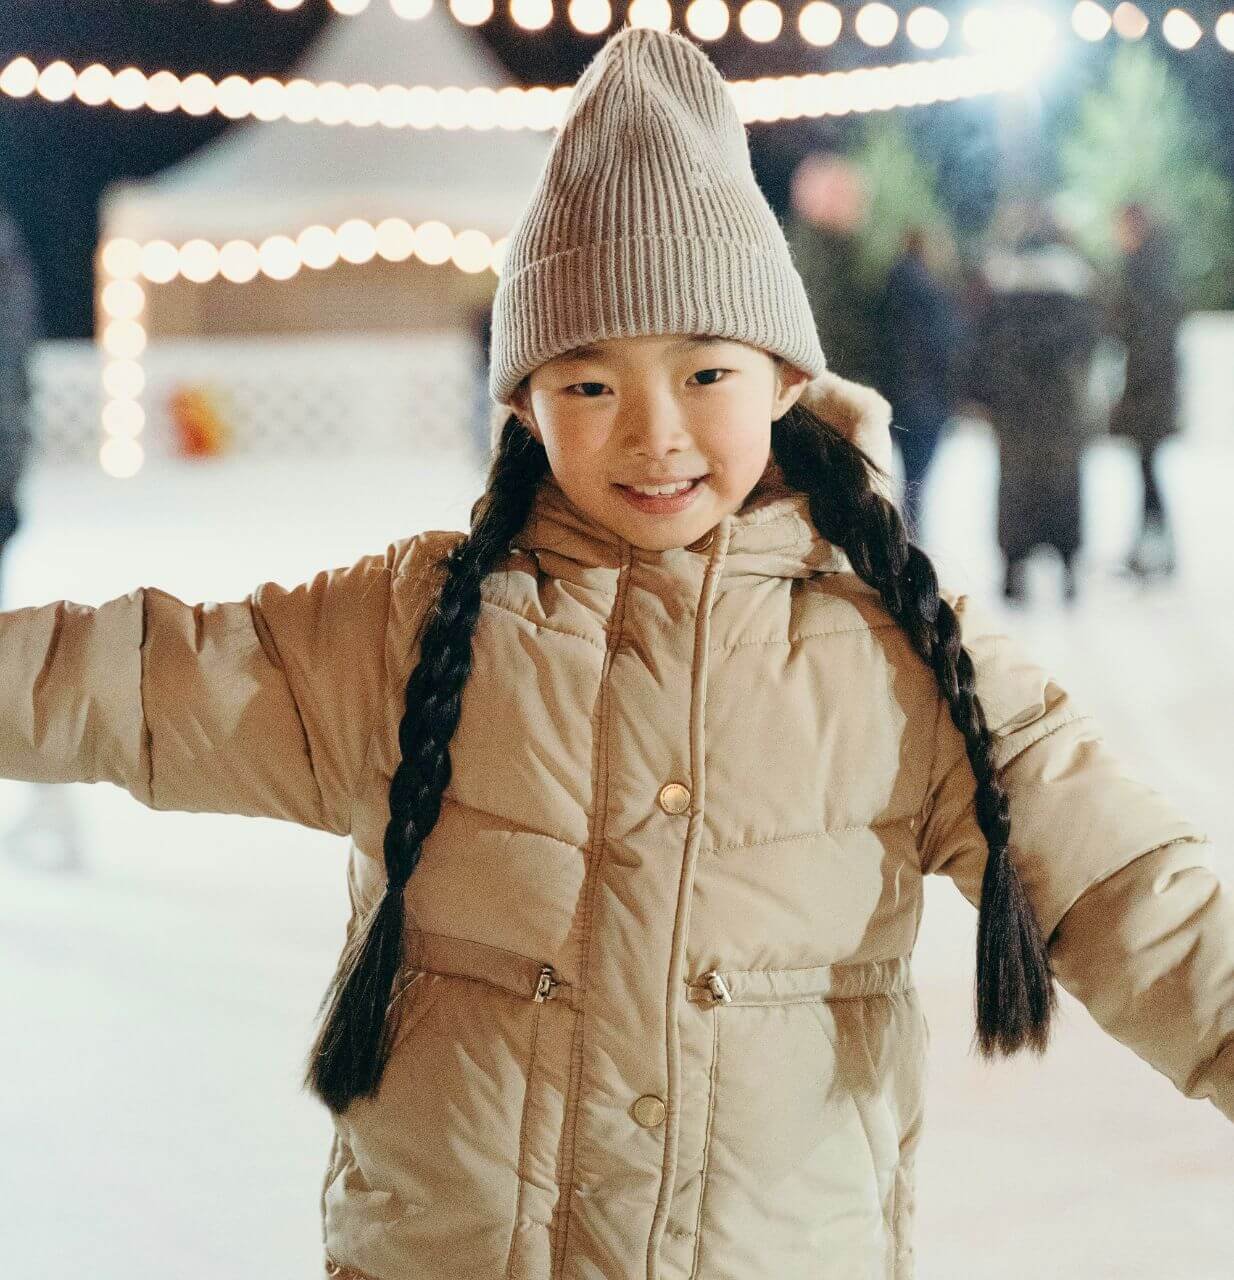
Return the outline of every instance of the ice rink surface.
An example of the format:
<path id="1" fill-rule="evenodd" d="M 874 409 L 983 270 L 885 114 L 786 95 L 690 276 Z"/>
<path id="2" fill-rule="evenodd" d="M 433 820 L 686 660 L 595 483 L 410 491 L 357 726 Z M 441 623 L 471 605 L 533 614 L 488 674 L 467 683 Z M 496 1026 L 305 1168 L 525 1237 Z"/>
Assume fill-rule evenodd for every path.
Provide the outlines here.
<path id="1" fill-rule="evenodd" d="M 266 820 L 153 813 L 104 784 L 68 788 L 86 832 L 86 869 L 73 875 L 0 861 L 0 1271 L 19 1280 L 307 1280 L 320 1274 L 318 1197 L 328 1144 L 328 1119 L 298 1086 L 318 1001 L 335 964 L 346 914 L 343 840 Z M 1230 1280 L 1234 1275 L 1234 1130 L 1208 1102 L 1194 1102 L 1098 1029 L 1081 1006 L 1064 996 L 1062 1026 L 1049 1056 L 984 1067 L 970 1051 L 974 913 L 947 881 L 931 882 L 914 966 L 932 1030 L 927 1128 L 919 1164 L 918 1280 Z M 239 598 L 265 579 L 290 585 L 426 528 L 463 528 L 482 477 L 471 465 L 400 457 L 280 462 L 231 461 L 152 467 L 126 482 L 87 468 L 36 469 L 27 486 L 28 521 L 7 564 L 6 599 L 10 607 L 66 597 L 93 604 L 145 584 L 194 600 Z M 1163 459 L 1164 483 L 1178 523 L 1182 572 L 1175 584 L 1146 590 L 1111 571 L 1130 534 L 1139 479 L 1130 455 L 1104 444 L 1085 471 L 1090 554 L 1078 607 L 1063 608 L 1054 564 L 1035 566 L 1036 609 L 1005 615 L 1009 627 L 1098 717 L 1131 771 L 1159 788 L 1216 840 L 1226 873 L 1234 879 L 1234 523 L 1234 453 L 1182 443 Z M 994 605 L 999 565 L 992 539 L 996 466 L 988 436 L 969 425 L 945 442 L 928 497 L 924 539 L 946 581 Z M 25 805 L 25 788 L 0 782 L 0 829 Z"/>

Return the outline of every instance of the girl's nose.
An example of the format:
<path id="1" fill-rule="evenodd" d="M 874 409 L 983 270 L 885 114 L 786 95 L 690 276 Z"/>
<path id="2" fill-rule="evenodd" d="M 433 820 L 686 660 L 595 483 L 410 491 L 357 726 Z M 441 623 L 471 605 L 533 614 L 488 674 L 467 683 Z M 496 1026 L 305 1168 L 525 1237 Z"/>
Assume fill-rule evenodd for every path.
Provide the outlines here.
<path id="1" fill-rule="evenodd" d="M 635 453 L 646 457 L 661 457 L 689 448 L 693 442 L 681 416 L 673 410 L 658 407 L 631 414 L 625 433 L 624 443 Z"/>

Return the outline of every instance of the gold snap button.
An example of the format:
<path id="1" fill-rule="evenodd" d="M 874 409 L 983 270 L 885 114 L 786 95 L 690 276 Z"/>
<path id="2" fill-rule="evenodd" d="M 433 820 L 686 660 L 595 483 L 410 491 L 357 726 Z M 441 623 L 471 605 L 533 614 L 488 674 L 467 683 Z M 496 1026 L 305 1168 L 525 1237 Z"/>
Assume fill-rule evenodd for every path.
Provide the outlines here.
<path id="1" fill-rule="evenodd" d="M 666 1106 L 662 1099 L 654 1095 L 645 1095 L 640 1097 L 633 1103 L 632 1110 L 633 1116 L 639 1125 L 645 1128 L 654 1128 L 663 1123 L 666 1113 Z"/>
<path id="2" fill-rule="evenodd" d="M 686 546 L 686 549 L 693 552 L 703 552 L 707 550 L 711 547 L 714 537 L 714 530 L 712 530 L 702 536 Z"/>
<path id="3" fill-rule="evenodd" d="M 687 811 L 691 802 L 691 794 L 688 788 L 681 783 L 669 783 L 662 787 L 658 795 L 658 802 L 663 811 L 671 815 L 680 815 Z"/>

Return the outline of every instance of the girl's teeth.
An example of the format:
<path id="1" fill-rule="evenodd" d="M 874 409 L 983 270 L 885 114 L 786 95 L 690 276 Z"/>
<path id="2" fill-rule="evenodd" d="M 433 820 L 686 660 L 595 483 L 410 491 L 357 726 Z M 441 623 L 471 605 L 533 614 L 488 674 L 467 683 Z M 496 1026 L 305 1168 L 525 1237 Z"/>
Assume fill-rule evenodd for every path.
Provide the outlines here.
<path id="1" fill-rule="evenodd" d="M 648 486 L 629 486 L 634 492 L 648 496 L 658 496 L 671 495 L 683 492 L 693 484 L 693 480 L 687 480 L 674 485 Z"/>

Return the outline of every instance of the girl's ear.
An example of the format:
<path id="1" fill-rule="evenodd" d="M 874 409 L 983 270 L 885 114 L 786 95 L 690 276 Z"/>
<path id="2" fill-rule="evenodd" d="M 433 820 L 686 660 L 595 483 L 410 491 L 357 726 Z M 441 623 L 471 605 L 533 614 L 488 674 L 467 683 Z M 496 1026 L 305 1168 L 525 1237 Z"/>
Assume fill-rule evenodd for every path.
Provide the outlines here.
<path id="1" fill-rule="evenodd" d="M 810 382 L 810 374 L 783 361 L 778 361 L 777 366 L 777 393 L 771 416 L 772 421 L 777 420 L 795 404 Z"/>
<path id="2" fill-rule="evenodd" d="M 509 404 L 505 407 L 518 417 L 526 430 L 539 442 L 543 444 L 542 436 L 532 410 L 526 380 L 517 386 L 511 395 Z"/>

